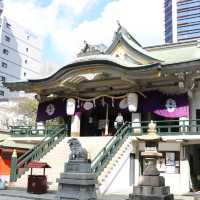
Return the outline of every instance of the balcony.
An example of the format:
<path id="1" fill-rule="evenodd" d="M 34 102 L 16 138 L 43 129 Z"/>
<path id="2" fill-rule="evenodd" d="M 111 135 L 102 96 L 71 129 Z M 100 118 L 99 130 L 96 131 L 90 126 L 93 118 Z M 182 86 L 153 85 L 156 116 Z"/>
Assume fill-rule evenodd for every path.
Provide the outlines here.
<path id="1" fill-rule="evenodd" d="M 188 135 L 200 135 L 200 120 L 166 120 L 164 121 L 155 121 L 153 122 L 157 124 L 157 134 L 161 135 L 162 136 L 169 136 Z M 129 123 L 129 125 L 132 129 L 133 136 L 134 135 L 140 135 L 145 134 L 147 133 L 148 125 L 148 123 L 151 121 L 142 121 L 140 122 L 135 122 Z"/>
<path id="2" fill-rule="evenodd" d="M 200 120 L 166 120 L 164 121 L 155 121 L 153 122 L 157 124 L 157 133 L 162 136 L 169 136 L 190 135 L 200 135 Z M 31 126 L 14 126 L 10 127 L 10 132 L 11 136 L 16 137 L 42 137 L 51 136 L 56 127 L 58 127 L 61 125 L 57 125 L 55 126 L 48 127 L 42 128 L 38 128 Z M 145 134 L 147 133 L 148 125 L 150 121 L 143 121 L 139 122 L 127 122 L 126 125 L 129 126 L 131 134 L 135 136 Z"/>

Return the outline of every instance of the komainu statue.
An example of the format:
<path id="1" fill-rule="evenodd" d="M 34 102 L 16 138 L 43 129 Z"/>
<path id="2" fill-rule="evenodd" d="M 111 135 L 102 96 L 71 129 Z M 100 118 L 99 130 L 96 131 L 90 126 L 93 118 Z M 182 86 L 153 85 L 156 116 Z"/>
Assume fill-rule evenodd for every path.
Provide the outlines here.
<path id="1" fill-rule="evenodd" d="M 74 138 L 72 138 L 68 140 L 68 142 L 71 152 L 69 156 L 69 161 L 72 160 L 88 160 L 88 154 L 85 148 L 84 149 L 78 139 Z"/>

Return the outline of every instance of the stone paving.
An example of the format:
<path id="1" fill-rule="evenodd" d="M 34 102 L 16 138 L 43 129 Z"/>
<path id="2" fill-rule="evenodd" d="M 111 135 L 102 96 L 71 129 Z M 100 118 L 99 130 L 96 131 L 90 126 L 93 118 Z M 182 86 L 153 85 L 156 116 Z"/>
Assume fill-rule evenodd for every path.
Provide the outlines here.
<path id="1" fill-rule="evenodd" d="M 30 194 L 23 190 L 18 190 L 10 189 L 8 190 L 0 190 L 0 200 L 38 200 L 55 200 L 55 192 L 51 192 L 44 194 L 36 195 L 38 194 Z M 113 195 L 100 196 L 99 195 L 98 200 L 125 200 L 129 197 L 126 195 L 122 195 L 113 194 Z M 190 193 L 184 196 L 175 196 L 175 200 L 200 200 L 200 193 Z"/>

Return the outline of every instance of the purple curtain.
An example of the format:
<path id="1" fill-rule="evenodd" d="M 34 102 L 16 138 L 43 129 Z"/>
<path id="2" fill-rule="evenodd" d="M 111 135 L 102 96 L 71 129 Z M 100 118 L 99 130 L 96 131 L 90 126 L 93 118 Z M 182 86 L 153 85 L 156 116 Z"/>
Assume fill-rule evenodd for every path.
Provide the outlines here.
<path id="1" fill-rule="evenodd" d="M 51 101 L 40 103 L 38 107 L 37 116 L 36 120 L 37 122 L 42 121 L 53 119 L 60 116 L 65 116 L 66 114 L 66 101 L 63 99 L 56 99 Z"/>
<path id="2" fill-rule="evenodd" d="M 189 115 L 189 104 L 187 94 L 173 95 L 167 95 L 160 93 L 162 92 L 154 91 L 150 91 L 152 92 L 145 93 L 146 97 L 147 98 L 140 98 L 139 105 L 139 112 L 152 112 L 160 116 L 171 118 L 188 117 Z"/>

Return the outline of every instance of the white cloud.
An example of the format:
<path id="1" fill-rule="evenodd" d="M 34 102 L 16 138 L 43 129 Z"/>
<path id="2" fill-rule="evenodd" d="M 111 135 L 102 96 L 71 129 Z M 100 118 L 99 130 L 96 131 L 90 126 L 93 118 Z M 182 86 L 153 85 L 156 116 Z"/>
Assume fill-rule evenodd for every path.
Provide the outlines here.
<path id="1" fill-rule="evenodd" d="M 67 7 L 71 8 L 75 14 L 80 14 L 85 8 L 90 6 L 94 4 L 97 0 L 60 0 L 60 2 L 61 4 L 66 6 Z"/>
<path id="2" fill-rule="evenodd" d="M 91 8 L 96 2 L 102 0 L 53 0 L 49 6 L 45 7 L 38 6 L 35 0 L 7 0 L 5 3 L 5 15 L 25 26 L 42 35 L 44 39 L 48 35 L 49 35 L 57 51 L 64 57 L 66 62 L 67 62 L 78 53 L 81 47 L 83 40 L 87 40 L 90 43 L 103 43 L 110 44 L 115 30 L 117 29 L 116 21 L 119 20 L 123 26 L 125 26 L 134 37 L 142 44 L 149 45 L 159 43 L 163 40 L 163 0 L 124 0 L 112 1 L 106 5 L 104 9 L 98 18 L 91 21 L 84 21 L 74 27 L 74 22 L 76 17 L 84 13 L 89 7 Z M 59 12 L 61 8 L 67 11 L 63 15 L 59 16 Z"/>

